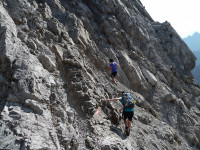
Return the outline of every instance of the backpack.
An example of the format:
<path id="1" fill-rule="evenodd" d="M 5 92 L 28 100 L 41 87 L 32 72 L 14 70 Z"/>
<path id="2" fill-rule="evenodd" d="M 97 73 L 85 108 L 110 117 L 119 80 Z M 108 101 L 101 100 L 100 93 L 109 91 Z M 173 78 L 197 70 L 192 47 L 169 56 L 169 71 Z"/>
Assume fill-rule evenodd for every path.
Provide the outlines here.
<path id="1" fill-rule="evenodd" d="M 122 98 L 124 99 L 125 103 L 124 108 L 134 108 L 134 100 L 132 96 L 131 97 L 130 93 L 122 93 Z"/>

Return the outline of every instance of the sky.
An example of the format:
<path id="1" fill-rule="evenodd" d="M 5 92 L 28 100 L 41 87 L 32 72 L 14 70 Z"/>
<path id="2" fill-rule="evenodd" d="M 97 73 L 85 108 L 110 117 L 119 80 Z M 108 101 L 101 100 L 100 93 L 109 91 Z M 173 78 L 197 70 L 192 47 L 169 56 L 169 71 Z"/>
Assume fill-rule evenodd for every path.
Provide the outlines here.
<path id="1" fill-rule="evenodd" d="M 195 32 L 199 32 L 200 34 L 200 0 L 140 0 L 145 7 L 145 8 L 150 15 L 154 20 L 155 21 L 157 21 L 161 23 L 166 21 L 170 22 L 172 26 L 181 37 L 182 38 L 184 38 L 188 36 L 193 34 Z"/>

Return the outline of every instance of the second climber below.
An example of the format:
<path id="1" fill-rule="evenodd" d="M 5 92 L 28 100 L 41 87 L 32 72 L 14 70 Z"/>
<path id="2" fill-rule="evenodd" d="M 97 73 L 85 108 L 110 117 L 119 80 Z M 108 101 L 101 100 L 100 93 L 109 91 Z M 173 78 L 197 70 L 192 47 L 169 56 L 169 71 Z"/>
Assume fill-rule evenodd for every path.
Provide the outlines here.
<path id="1" fill-rule="evenodd" d="M 121 102 L 123 106 L 119 111 L 124 113 L 123 114 L 123 115 L 125 127 L 125 131 L 128 136 L 129 136 L 130 132 L 131 125 L 132 119 L 134 115 L 134 110 L 133 106 L 132 108 L 126 108 L 125 105 L 126 102 L 125 101 L 124 96 L 122 96 L 122 97 L 110 99 L 107 99 L 106 102 L 115 101 L 119 101 Z M 123 91 L 122 94 L 122 95 L 126 95 L 125 94 Z"/>

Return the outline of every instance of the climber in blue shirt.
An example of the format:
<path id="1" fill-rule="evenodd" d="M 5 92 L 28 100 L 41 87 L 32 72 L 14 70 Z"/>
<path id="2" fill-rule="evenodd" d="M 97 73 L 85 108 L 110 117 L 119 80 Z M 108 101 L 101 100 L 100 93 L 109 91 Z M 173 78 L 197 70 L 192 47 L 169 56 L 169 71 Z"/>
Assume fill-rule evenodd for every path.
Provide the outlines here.
<path id="1" fill-rule="evenodd" d="M 118 64 L 117 63 L 112 60 L 114 59 L 110 59 L 110 64 L 109 68 L 107 72 L 108 74 L 111 70 L 111 74 L 112 82 L 115 83 L 115 78 L 117 74 L 118 66 Z"/>

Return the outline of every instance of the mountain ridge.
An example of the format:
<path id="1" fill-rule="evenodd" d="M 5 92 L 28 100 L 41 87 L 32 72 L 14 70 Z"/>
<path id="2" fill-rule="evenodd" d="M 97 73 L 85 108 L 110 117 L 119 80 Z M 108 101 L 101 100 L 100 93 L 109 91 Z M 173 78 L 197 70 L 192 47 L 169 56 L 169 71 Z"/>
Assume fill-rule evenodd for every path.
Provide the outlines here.
<path id="1" fill-rule="evenodd" d="M 34 149 L 71 150 L 94 149 L 100 150 L 115 149 L 133 150 L 150 149 L 175 149 L 180 150 L 187 149 L 198 150 L 200 146 L 199 128 L 200 118 L 200 88 L 196 83 L 191 72 L 195 65 L 195 57 L 168 21 L 162 23 L 154 22 L 139 0 L 128 0 L 124 1 L 118 0 L 38 0 L 0 0 L 0 7 L 0 110 L 1 114 L 0 127 L 0 149 Z M 106 103 L 106 99 L 120 97 L 122 90 L 130 92 L 136 100 L 135 112 L 129 137 L 123 135 L 124 123 L 119 110 L 122 106 L 120 102 Z M 104 73 L 108 69 L 110 57 L 114 59 L 119 65 L 116 84 L 112 83 L 110 76 Z"/>
<path id="2" fill-rule="evenodd" d="M 183 39 L 188 46 L 192 51 L 200 51 L 200 42 L 199 41 L 200 37 L 200 33 L 196 32 L 194 34 L 185 38 L 183 38 Z"/>

